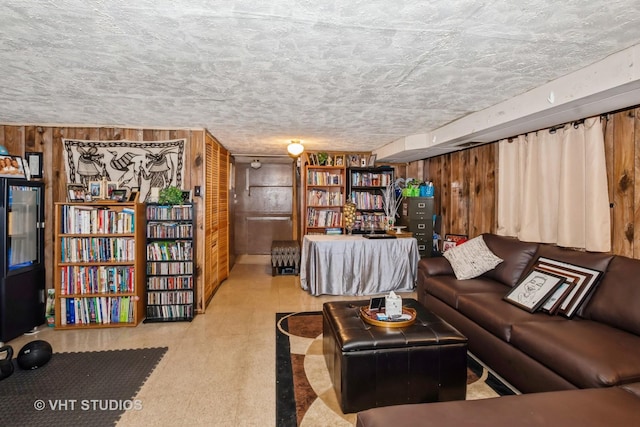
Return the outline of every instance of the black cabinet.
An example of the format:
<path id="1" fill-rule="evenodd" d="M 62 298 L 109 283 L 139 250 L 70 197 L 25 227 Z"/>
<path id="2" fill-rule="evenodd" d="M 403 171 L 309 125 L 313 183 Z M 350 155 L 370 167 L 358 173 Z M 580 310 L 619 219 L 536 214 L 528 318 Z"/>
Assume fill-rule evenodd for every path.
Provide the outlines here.
<path id="1" fill-rule="evenodd" d="M 429 257 L 432 255 L 433 239 L 433 207 L 434 199 L 431 197 L 408 197 L 403 200 L 400 209 L 400 217 L 399 224 L 407 227 L 406 231 L 411 231 L 418 242 L 418 247 L 421 257 Z"/>
<path id="2" fill-rule="evenodd" d="M 44 183 L 17 179 L 0 178 L 0 265 L 0 341 L 5 342 L 13 339 L 31 330 L 44 323 L 45 307 L 45 272 L 43 263 L 44 257 Z"/>

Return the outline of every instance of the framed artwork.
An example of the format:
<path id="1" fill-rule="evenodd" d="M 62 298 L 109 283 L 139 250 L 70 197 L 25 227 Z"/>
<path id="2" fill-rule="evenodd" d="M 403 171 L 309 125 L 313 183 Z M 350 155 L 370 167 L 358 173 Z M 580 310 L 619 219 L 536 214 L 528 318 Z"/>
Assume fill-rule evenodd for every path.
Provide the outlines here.
<path id="1" fill-rule="evenodd" d="M 343 155 L 336 155 L 335 158 L 335 165 L 338 166 L 344 166 L 345 164 L 345 156 Z"/>
<path id="2" fill-rule="evenodd" d="M 362 167 L 366 167 L 367 165 L 367 161 L 366 157 L 363 156 L 362 158 L 361 156 L 360 163 L 361 161 L 360 166 Z"/>
<path id="3" fill-rule="evenodd" d="M 25 163 L 27 164 L 32 178 L 43 178 L 43 154 L 40 152 L 25 152 Z"/>
<path id="4" fill-rule="evenodd" d="M 83 184 L 67 184 L 67 198 L 68 202 L 85 202 L 86 190 Z"/>
<path id="5" fill-rule="evenodd" d="M 103 198 L 102 187 L 102 183 L 99 181 L 90 181 L 88 187 L 88 192 L 94 200 Z"/>
<path id="6" fill-rule="evenodd" d="M 25 172 L 23 164 L 21 157 L 8 155 L 0 155 L 0 177 L 19 178 L 26 178 Z"/>
<path id="7" fill-rule="evenodd" d="M 536 311 L 557 289 L 565 281 L 564 277 L 547 272 L 542 270 L 534 269 L 504 297 L 505 300 L 523 309 L 532 313 Z"/>
<path id="8" fill-rule="evenodd" d="M 182 191 L 182 202 L 185 203 L 191 203 L 192 199 L 191 195 L 191 191 Z"/>
<path id="9" fill-rule="evenodd" d="M 535 263 L 534 268 L 552 273 L 564 277 L 566 281 L 575 284 L 564 297 L 557 311 L 560 314 L 569 318 L 573 316 L 578 309 L 584 302 L 595 287 L 601 276 L 602 272 L 584 267 L 543 257 L 539 257 Z"/>
<path id="10" fill-rule="evenodd" d="M 553 294 L 546 300 L 539 310 L 545 313 L 552 315 L 556 313 L 559 309 L 561 305 L 566 297 L 571 291 L 574 288 L 575 284 L 568 281 L 566 281 L 561 284 Z"/>
<path id="11" fill-rule="evenodd" d="M 368 165 L 369 167 L 373 167 L 375 166 L 375 162 L 377 158 L 377 155 L 375 154 L 371 154 L 369 157 L 368 161 Z"/>
<path id="12" fill-rule="evenodd" d="M 352 167 L 359 167 L 360 165 L 360 156 L 358 155 L 350 155 L 349 158 L 349 166 Z"/>

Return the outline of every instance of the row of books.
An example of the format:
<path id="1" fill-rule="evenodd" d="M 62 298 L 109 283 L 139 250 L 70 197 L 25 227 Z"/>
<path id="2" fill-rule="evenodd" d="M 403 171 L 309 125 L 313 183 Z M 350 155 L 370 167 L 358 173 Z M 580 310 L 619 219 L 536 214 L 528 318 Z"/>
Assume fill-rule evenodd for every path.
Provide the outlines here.
<path id="1" fill-rule="evenodd" d="M 320 189 L 314 189 L 308 191 L 307 198 L 307 206 L 342 206 L 344 203 L 344 199 L 343 194 L 339 191 L 328 191 Z"/>
<path id="2" fill-rule="evenodd" d="M 180 304 L 193 304 L 193 291 L 171 291 L 169 292 L 148 292 L 147 297 L 147 303 L 151 305 L 156 305 L 160 304 L 164 305 L 171 304 L 175 305 Z"/>
<path id="3" fill-rule="evenodd" d="M 193 249 L 191 241 L 160 241 L 147 244 L 147 260 L 152 261 L 159 261 L 174 260 L 176 261 L 193 260 Z"/>
<path id="4" fill-rule="evenodd" d="M 135 268 L 132 266 L 87 266 L 76 265 L 72 266 L 60 266 L 61 282 L 61 295 L 93 294 L 104 293 L 130 293 L 134 292 L 135 286 Z"/>
<path id="5" fill-rule="evenodd" d="M 371 231 L 371 229 L 377 230 L 381 230 L 385 229 L 385 223 L 386 217 L 383 212 L 368 213 L 364 212 L 360 212 L 356 215 L 356 219 L 354 225 L 354 229 L 359 230 L 367 231 Z"/>
<path id="6" fill-rule="evenodd" d="M 364 192 L 352 191 L 351 196 L 351 200 L 356 204 L 357 208 L 361 210 L 366 209 L 384 209 L 383 198 L 382 194 L 375 194 L 368 192 Z"/>
<path id="7" fill-rule="evenodd" d="M 193 238 L 193 227 L 191 223 L 170 223 L 164 222 L 160 223 L 156 222 L 149 222 L 147 225 L 147 238 Z"/>
<path id="8" fill-rule="evenodd" d="M 160 306 L 156 305 L 154 306 L 147 306 L 147 318 L 164 319 L 168 320 L 175 319 L 182 319 L 191 318 L 194 316 L 194 312 L 193 305 L 168 305 Z"/>
<path id="9" fill-rule="evenodd" d="M 106 207 L 75 205 L 63 205 L 61 215 L 61 234 L 114 234 L 133 233 L 135 229 L 135 211 L 130 208 L 124 208 L 117 210 Z"/>
<path id="10" fill-rule="evenodd" d="M 132 237 L 63 237 L 60 239 L 61 251 L 61 262 L 126 262 L 135 260 L 135 239 Z"/>
<path id="11" fill-rule="evenodd" d="M 193 276 L 152 276 L 147 278 L 147 290 L 164 290 L 187 289 L 193 289 Z"/>
<path id="12" fill-rule="evenodd" d="M 193 274 L 193 262 L 170 262 L 152 261 L 148 261 L 147 264 L 147 274 L 152 275 L 186 275 Z"/>
<path id="13" fill-rule="evenodd" d="M 146 212 L 146 216 L 148 220 L 192 220 L 192 205 L 173 205 L 169 206 L 161 205 L 147 205 Z"/>
<path id="14" fill-rule="evenodd" d="M 342 212 L 338 211 L 330 210 L 317 210 L 312 208 L 308 208 L 307 213 L 307 227 L 342 227 Z"/>
<path id="15" fill-rule="evenodd" d="M 343 181 L 342 174 L 329 172 L 330 171 L 317 171 L 309 170 L 307 176 L 307 185 L 342 185 Z"/>
<path id="16" fill-rule="evenodd" d="M 351 186 L 372 187 L 385 187 L 392 182 L 392 172 L 386 173 L 379 173 L 363 172 L 351 171 Z"/>
<path id="17" fill-rule="evenodd" d="M 134 302 L 130 296 L 124 296 L 120 297 L 96 297 L 74 298 L 60 298 L 60 308 L 61 312 L 60 319 L 61 325 L 79 325 L 100 324 L 123 323 L 129 323 L 133 321 L 133 316 Z"/>

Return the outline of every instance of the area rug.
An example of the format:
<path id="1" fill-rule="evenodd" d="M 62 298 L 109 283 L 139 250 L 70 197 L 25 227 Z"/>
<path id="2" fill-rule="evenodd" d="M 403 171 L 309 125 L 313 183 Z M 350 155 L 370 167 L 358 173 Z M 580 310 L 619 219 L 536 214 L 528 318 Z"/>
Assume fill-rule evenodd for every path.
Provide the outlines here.
<path id="1" fill-rule="evenodd" d="M 89 352 L 55 353 L 47 364 L 35 370 L 20 370 L 14 358 L 15 372 L 9 377 L 0 382 L 0 426 L 11 426 L 77 426 L 81 425 L 102 426 L 114 425 L 125 411 L 141 410 L 144 403 L 135 399 L 135 396 L 166 352 L 168 348 L 146 348 L 121 350 Z"/>
<path id="2" fill-rule="evenodd" d="M 353 426 L 356 420 L 356 414 L 343 414 L 341 410 L 331 383 L 322 352 L 322 312 L 300 312 L 296 313 L 276 313 L 276 425 L 283 427 L 330 425 L 335 426 Z M 514 394 L 513 390 L 470 355 L 468 359 L 467 386 L 467 400 L 486 398 Z"/>

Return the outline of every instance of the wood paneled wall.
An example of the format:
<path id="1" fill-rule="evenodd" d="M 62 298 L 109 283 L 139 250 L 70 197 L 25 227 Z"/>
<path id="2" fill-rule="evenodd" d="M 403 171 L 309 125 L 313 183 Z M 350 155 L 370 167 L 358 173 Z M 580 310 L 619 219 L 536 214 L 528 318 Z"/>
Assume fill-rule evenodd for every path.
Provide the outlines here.
<path id="1" fill-rule="evenodd" d="M 465 234 L 474 237 L 485 232 L 494 232 L 497 228 L 497 199 L 498 149 L 497 142 L 485 145 L 410 163 L 399 173 L 405 177 L 415 177 L 434 182 L 435 190 L 435 212 L 442 216 L 442 233 Z M 640 108 L 636 107 L 602 116 L 603 121 L 612 224 L 612 253 L 640 259 Z M 639 232 L 635 233 L 637 227 Z"/>
<path id="2" fill-rule="evenodd" d="M 206 129 L 186 129 L 172 130 L 107 127 L 64 127 L 29 125 L 22 126 L 14 125 L 0 125 L 0 145 L 4 145 L 12 155 L 24 156 L 25 152 L 43 152 L 43 180 L 45 184 L 45 263 L 47 288 L 53 287 L 54 264 L 53 259 L 53 218 L 48 214 L 54 212 L 53 203 L 66 200 L 66 178 L 63 151 L 62 138 L 72 138 L 88 140 L 111 140 L 158 141 L 179 138 L 186 138 L 185 151 L 185 173 L 183 187 L 192 190 L 196 185 L 205 188 L 205 173 L 204 158 Z M 197 309 L 202 312 L 205 307 L 204 302 L 211 298 L 205 298 L 205 287 L 203 274 L 204 246 L 204 231 L 205 205 L 196 197 L 198 228 L 196 238 L 196 250 L 198 254 L 197 279 L 197 287 L 199 294 Z M 209 143 L 218 144 L 217 141 L 209 139 Z M 226 154 L 226 150 L 220 146 L 221 150 Z M 217 287 L 217 283 L 208 289 Z"/>

